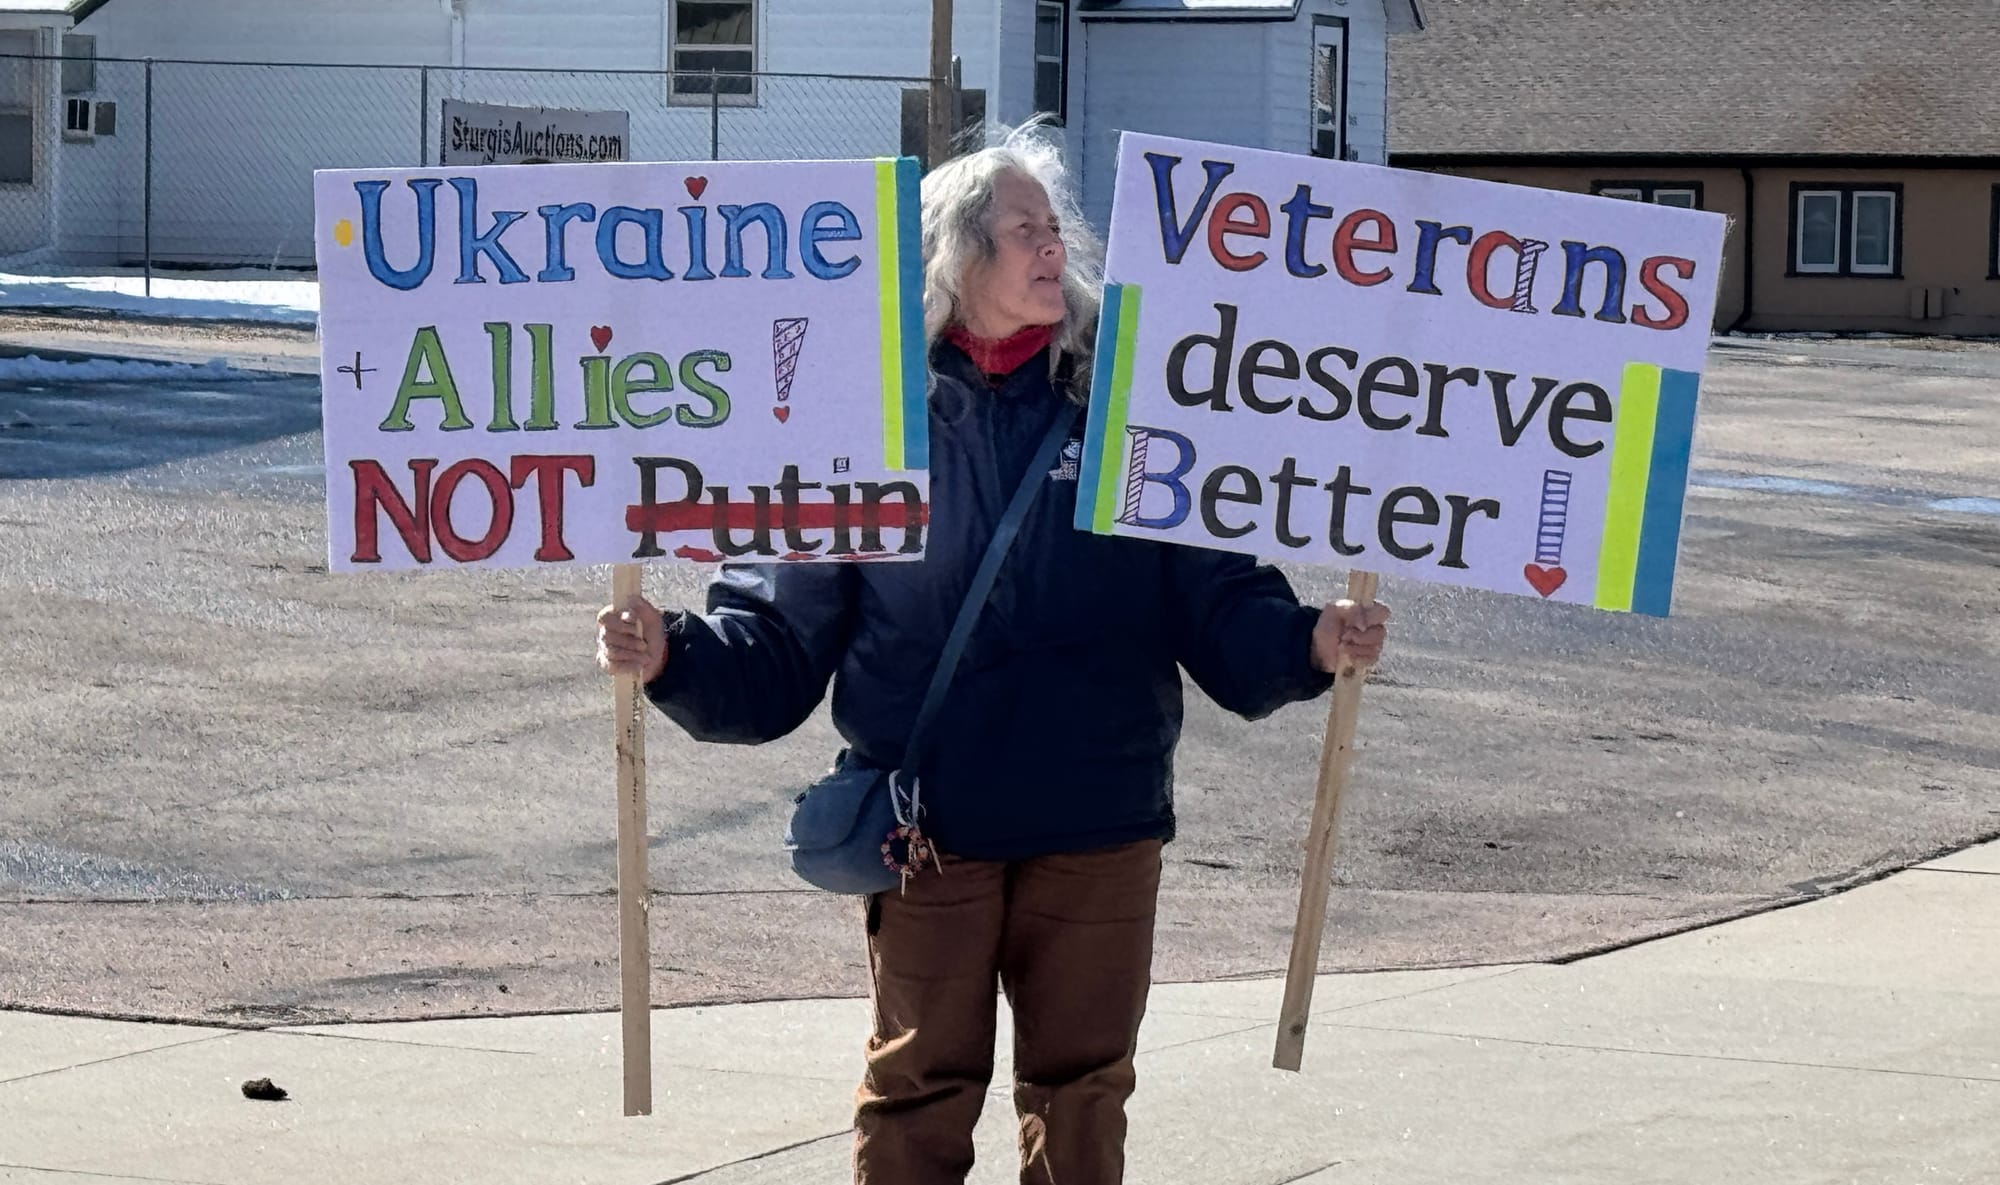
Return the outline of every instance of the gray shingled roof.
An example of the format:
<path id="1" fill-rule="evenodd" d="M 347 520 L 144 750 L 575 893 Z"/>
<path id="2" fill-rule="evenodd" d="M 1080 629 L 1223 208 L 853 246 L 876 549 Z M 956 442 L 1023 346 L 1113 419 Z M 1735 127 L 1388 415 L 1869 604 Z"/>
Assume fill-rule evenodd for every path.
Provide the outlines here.
<path id="1" fill-rule="evenodd" d="M 1426 0 L 1427 30 L 1391 42 L 1391 155 L 1671 154 L 2000 157 L 2000 0 Z"/>

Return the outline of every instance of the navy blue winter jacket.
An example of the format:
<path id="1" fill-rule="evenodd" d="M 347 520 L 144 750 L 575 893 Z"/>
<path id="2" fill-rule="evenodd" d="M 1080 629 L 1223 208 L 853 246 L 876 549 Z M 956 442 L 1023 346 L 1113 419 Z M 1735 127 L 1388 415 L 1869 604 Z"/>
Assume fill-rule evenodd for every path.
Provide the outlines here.
<path id="1" fill-rule="evenodd" d="M 1011 860 L 1173 836 L 1172 762 L 1183 719 L 1181 667 L 1221 706 L 1252 719 L 1323 692 L 1331 682 L 1310 663 L 1310 638 L 1318 611 L 1301 606 L 1281 573 L 1239 555 L 1076 531 L 1074 466 L 1057 466 L 1031 508 L 962 660 L 920 767 L 926 830 L 944 852 L 972 859 Z M 900 768 L 907 736 L 967 585 L 1060 397 L 1044 351 L 993 388 L 959 348 L 937 347 L 930 428 L 930 521 L 926 557 L 916 563 L 726 565 L 710 587 L 708 613 L 671 619 L 667 666 L 645 690 L 659 708 L 699 740 L 755 744 L 788 734 L 810 715 L 833 682 L 833 723 L 860 759 L 883 768 Z"/>

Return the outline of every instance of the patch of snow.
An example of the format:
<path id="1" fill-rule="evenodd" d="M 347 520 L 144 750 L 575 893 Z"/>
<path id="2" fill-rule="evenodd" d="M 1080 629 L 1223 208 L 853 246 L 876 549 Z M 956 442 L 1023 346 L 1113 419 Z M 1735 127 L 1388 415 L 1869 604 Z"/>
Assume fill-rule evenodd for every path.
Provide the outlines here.
<path id="1" fill-rule="evenodd" d="M 1964 497 L 1955 497 L 1934 500 L 1928 503 L 1929 509 L 1951 512 L 2000 515 L 2000 498 Z"/>
<path id="2" fill-rule="evenodd" d="M 1712 488 L 1767 492 L 1809 494 L 1827 496 L 1850 496 L 1858 492 L 1852 487 L 1837 483 L 1759 474 L 1748 475 L 1715 473 L 1700 473 L 1693 476 L 1692 484 Z"/>
<path id="3" fill-rule="evenodd" d="M 200 364 L 111 359 L 93 359 L 81 361 L 54 360 L 33 355 L 24 357 L 0 358 L 0 382 L 58 383 L 147 382 L 159 380 L 217 382 L 252 380 L 270 377 L 260 373 L 234 370 L 219 358 Z"/>
<path id="4" fill-rule="evenodd" d="M 313 279 L 277 279 L 271 272 L 253 269 L 207 272 L 200 279 L 154 274 L 150 297 L 145 294 L 144 276 L 127 269 L 103 274 L 46 274 L 0 273 L 0 308 L 82 307 L 155 316 L 200 319 L 227 319 L 296 324 L 315 324 L 319 306 L 318 283 Z"/>

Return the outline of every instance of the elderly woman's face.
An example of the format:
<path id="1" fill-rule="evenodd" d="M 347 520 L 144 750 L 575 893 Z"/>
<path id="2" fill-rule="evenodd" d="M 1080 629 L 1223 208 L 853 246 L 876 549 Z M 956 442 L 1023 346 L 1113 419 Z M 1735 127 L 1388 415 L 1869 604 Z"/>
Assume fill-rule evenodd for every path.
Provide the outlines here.
<path id="1" fill-rule="evenodd" d="M 965 328 L 983 337 L 1004 338 L 1031 326 L 1057 324 L 1067 312 L 1061 282 L 1067 261 L 1059 221 L 1041 184 L 1029 178 L 1009 173 L 997 178 L 989 232 L 996 245 L 994 258 L 973 265 L 966 276 L 960 305 Z"/>

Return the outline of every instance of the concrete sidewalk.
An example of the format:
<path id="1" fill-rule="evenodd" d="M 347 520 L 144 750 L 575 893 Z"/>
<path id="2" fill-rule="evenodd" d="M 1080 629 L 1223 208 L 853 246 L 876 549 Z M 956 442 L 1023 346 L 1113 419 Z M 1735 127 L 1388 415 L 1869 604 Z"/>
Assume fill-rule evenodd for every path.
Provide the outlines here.
<path id="1" fill-rule="evenodd" d="M 1145 1185 L 1199 1185 L 1729 1182 L 1984 1183 L 2000 1179 L 2000 844 L 1990 844 L 1831 898 L 1574 963 L 1323 977 L 1302 1076 L 1269 1069 L 1281 984 L 1269 981 L 1160 986 L 1144 1035 L 1127 1179 Z M 837 1000 L 658 1011 L 654 1018 L 656 1114 L 622 1119 L 617 1016 L 602 1014 L 233 1031 L 0 1012 L 0 1181 L 24 1185 L 107 1185 L 112 1182 L 303 1183 L 832 1183 L 846 1179 L 849 1103 L 867 1004 Z M 980 1134 L 979 1183 L 1012 1180 L 1009 1100 L 996 1086 Z M 267 1075 L 293 1094 L 284 1104 L 244 1100 L 239 1084 Z"/>

